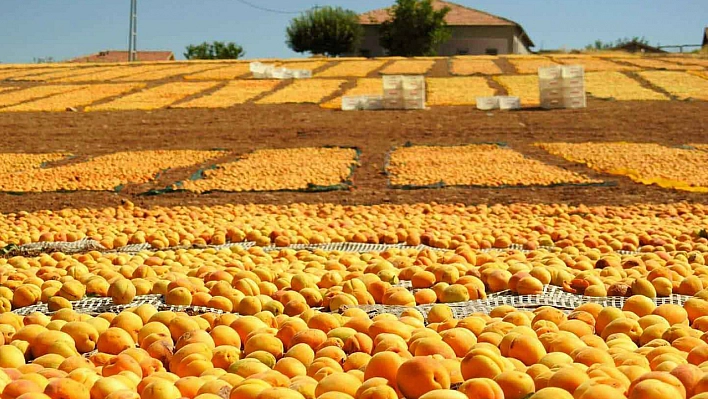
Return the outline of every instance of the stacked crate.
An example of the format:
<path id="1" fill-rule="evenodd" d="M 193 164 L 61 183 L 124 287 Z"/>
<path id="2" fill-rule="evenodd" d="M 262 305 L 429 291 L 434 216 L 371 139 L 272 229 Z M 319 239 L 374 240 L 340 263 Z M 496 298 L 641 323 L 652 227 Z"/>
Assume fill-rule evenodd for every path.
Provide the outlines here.
<path id="1" fill-rule="evenodd" d="M 580 65 L 568 65 L 566 66 L 552 66 L 539 68 L 538 76 L 539 80 L 540 102 L 541 107 L 547 109 L 570 108 L 582 108 L 586 107 L 586 99 L 584 79 L 584 68 Z"/>
<path id="2" fill-rule="evenodd" d="M 425 109 L 425 103 L 426 99 L 425 92 L 425 76 L 420 76 L 387 75 L 382 78 L 383 88 L 383 109 L 407 109 L 411 110 L 418 109 Z"/>
<path id="3" fill-rule="evenodd" d="M 383 97 L 379 95 L 359 95 L 357 96 L 343 96 L 341 109 L 344 111 L 371 110 L 378 110 L 383 109 Z"/>
<path id="4" fill-rule="evenodd" d="M 300 69 L 290 69 L 282 67 L 276 67 L 275 65 L 265 64 L 258 62 L 252 62 L 249 66 L 254 78 L 259 79 L 279 79 L 283 80 L 288 79 L 297 79 L 312 78 L 312 71 Z"/>
<path id="5" fill-rule="evenodd" d="M 509 110 L 520 109 L 521 105 L 520 98 L 516 96 L 493 96 L 489 97 L 476 97 L 476 103 L 477 109 L 482 110 Z"/>
<path id="6" fill-rule="evenodd" d="M 403 108 L 409 110 L 416 110 L 425 109 L 426 97 L 425 80 L 425 76 L 403 76 L 402 92 L 403 94 Z"/>
<path id="7" fill-rule="evenodd" d="M 397 75 L 386 75 L 382 77 L 383 89 L 383 109 L 403 109 L 403 76 Z"/>

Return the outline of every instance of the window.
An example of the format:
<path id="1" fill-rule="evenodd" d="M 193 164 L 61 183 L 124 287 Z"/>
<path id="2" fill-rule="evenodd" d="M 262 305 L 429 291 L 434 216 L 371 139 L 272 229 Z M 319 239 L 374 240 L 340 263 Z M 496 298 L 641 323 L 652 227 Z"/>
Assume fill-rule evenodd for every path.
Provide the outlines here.
<path id="1" fill-rule="evenodd" d="M 467 55 L 469 54 L 469 50 L 467 49 L 457 49 L 457 55 Z"/>
<path id="2" fill-rule="evenodd" d="M 371 56 L 371 50 L 369 49 L 361 49 L 360 52 L 362 57 L 370 58 Z"/>
<path id="3" fill-rule="evenodd" d="M 494 48 L 488 48 L 485 50 L 485 54 L 490 55 L 498 55 L 498 49 Z"/>

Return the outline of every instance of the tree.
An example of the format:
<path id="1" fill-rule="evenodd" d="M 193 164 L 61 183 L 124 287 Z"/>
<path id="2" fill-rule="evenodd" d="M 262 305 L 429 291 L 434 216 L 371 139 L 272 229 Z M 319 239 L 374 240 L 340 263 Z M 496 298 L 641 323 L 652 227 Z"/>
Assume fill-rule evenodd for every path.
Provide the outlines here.
<path id="1" fill-rule="evenodd" d="M 382 24 L 380 30 L 380 44 L 394 56 L 414 56 L 435 55 L 439 45 L 448 40 L 451 34 L 444 19 L 450 10 L 448 6 L 438 10 L 433 9 L 431 0 L 397 0 L 395 5 L 389 11 L 391 18 Z"/>
<path id="2" fill-rule="evenodd" d="M 613 42 L 604 42 L 598 39 L 594 43 L 590 44 L 585 47 L 586 50 L 608 50 L 617 47 L 632 43 L 636 43 L 640 44 L 649 45 L 649 42 L 644 36 L 640 37 L 636 36 L 630 39 L 626 37 L 618 39 Z"/>
<path id="3" fill-rule="evenodd" d="M 314 54 L 324 54 L 330 56 L 338 56 L 356 51 L 363 35 L 363 29 L 360 24 L 358 16 L 354 11 L 346 10 L 340 7 L 323 7 L 308 11 L 304 14 L 293 19 L 286 30 L 287 39 L 286 44 L 294 51 L 300 53 L 308 52 Z"/>
<path id="4" fill-rule="evenodd" d="M 243 57 L 245 53 L 242 47 L 232 42 L 226 43 L 219 41 L 215 41 L 212 43 L 204 42 L 197 45 L 188 45 L 184 54 L 185 58 L 189 60 L 203 60 L 226 59 L 237 59 Z"/>

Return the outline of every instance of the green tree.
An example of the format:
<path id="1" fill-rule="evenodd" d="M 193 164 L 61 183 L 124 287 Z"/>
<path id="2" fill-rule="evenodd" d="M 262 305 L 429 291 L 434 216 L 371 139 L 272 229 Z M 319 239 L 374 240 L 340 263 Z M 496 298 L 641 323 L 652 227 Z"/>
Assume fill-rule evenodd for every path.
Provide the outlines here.
<path id="1" fill-rule="evenodd" d="M 330 56 L 338 56 L 356 51 L 363 35 L 363 29 L 360 24 L 358 16 L 355 12 L 338 7 L 323 7 L 308 11 L 302 15 L 294 18 L 286 29 L 287 45 L 294 51 L 300 53 L 322 54 Z"/>
<path id="2" fill-rule="evenodd" d="M 395 5 L 389 11 L 391 18 L 382 24 L 380 30 L 380 44 L 393 56 L 420 56 L 435 55 L 439 45 L 448 40 L 451 34 L 444 19 L 450 10 L 448 6 L 438 10 L 433 9 L 431 0 L 397 0 Z"/>
<path id="3" fill-rule="evenodd" d="M 632 43 L 636 43 L 640 44 L 649 45 L 649 42 L 644 36 L 640 37 L 636 36 L 632 38 L 621 38 L 614 41 L 604 42 L 598 39 L 594 43 L 590 44 L 585 47 L 586 50 L 608 50 L 617 47 Z"/>
<path id="4" fill-rule="evenodd" d="M 211 43 L 206 42 L 196 45 L 188 45 L 184 54 L 185 58 L 189 60 L 203 60 L 226 59 L 237 59 L 242 57 L 246 54 L 242 47 L 232 42 L 227 43 L 219 41 L 215 41 Z"/>

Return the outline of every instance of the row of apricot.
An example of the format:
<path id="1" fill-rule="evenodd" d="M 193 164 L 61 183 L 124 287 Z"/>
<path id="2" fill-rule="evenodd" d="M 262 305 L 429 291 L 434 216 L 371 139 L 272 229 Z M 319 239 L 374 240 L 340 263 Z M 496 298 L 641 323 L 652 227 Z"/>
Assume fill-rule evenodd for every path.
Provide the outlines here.
<path id="1" fill-rule="evenodd" d="M 704 398 L 708 393 L 708 291 L 702 291 L 683 305 L 657 305 L 644 296 L 632 296 L 621 309 L 588 303 L 567 314 L 547 306 L 531 311 L 499 306 L 490 313 L 455 319 L 448 305 L 435 305 L 427 316 L 427 326 L 421 313 L 411 307 L 399 317 L 386 313 L 372 318 L 358 308 L 349 309 L 340 314 L 306 310 L 296 316 L 276 315 L 263 310 L 250 317 L 227 314 L 207 314 L 196 316 L 158 310 L 146 304 L 116 314 L 102 314 L 94 318 L 63 308 L 49 317 L 38 312 L 24 317 L 9 313 L 0 314 L 0 396 L 4 399 L 62 399 L 197 398 L 201 399 L 282 398 L 404 398 L 415 399 L 477 398 L 520 399 L 532 394 L 537 398 L 633 398 Z"/>

